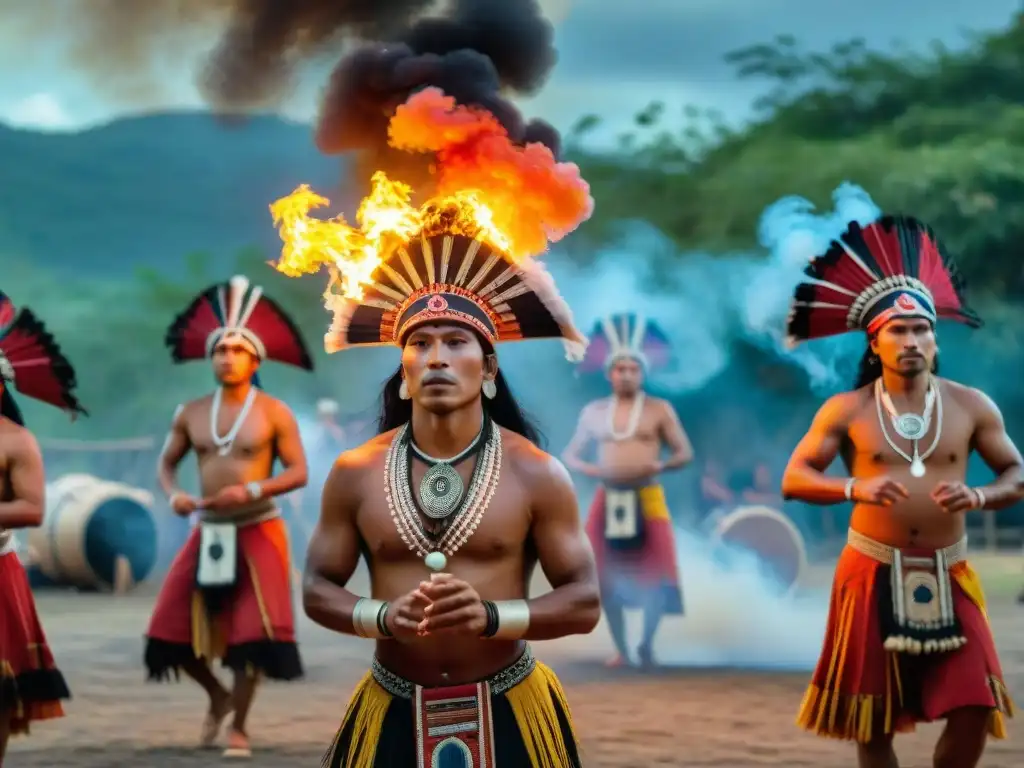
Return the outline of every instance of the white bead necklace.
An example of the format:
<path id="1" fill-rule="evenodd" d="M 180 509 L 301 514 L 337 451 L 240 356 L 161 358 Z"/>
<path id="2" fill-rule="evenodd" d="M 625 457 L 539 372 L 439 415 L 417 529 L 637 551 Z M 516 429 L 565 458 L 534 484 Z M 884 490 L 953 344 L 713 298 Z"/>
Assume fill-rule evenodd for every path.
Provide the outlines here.
<path id="1" fill-rule="evenodd" d="M 635 434 L 638 428 L 642 414 L 646 395 L 642 392 L 635 397 L 629 416 L 625 430 L 621 432 L 616 430 L 614 422 L 619 400 L 618 396 L 613 396 L 608 411 L 607 421 L 608 433 L 611 440 L 620 441 L 631 439 Z"/>
<path id="2" fill-rule="evenodd" d="M 926 473 L 924 461 L 936 450 L 941 435 L 943 411 L 941 393 L 934 379 L 930 380 L 923 414 L 919 416 L 913 413 L 901 414 L 897 412 L 889 394 L 885 391 L 881 376 L 875 382 L 876 409 L 880 426 L 887 443 L 896 453 L 910 463 L 910 472 L 913 477 L 924 477 Z M 900 448 L 890 436 L 883 413 L 883 406 L 888 413 L 893 429 L 902 437 L 911 441 L 913 448 L 913 455 L 909 454 Z M 931 444 L 923 454 L 919 453 L 919 440 L 925 436 L 930 428 L 933 409 L 935 414 L 935 433 Z"/>
<path id="3" fill-rule="evenodd" d="M 210 419 L 211 433 L 214 444 L 218 446 L 218 455 L 227 456 L 231 451 L 233 444 L 251 409 L 257 394 L 257 387 L 251 387 L 235 421 L 225 436 L 218 435 L 219 412 L 221 407 L 223 388 L 219 387 L 214 393 L 212 406 L 210 412 Z"/>

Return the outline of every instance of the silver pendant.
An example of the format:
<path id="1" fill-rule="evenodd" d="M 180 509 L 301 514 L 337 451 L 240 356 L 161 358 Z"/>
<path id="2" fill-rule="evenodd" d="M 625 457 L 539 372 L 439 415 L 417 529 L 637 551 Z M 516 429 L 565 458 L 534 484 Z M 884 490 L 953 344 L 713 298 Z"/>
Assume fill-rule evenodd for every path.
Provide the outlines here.
<path id="1" fill-rule="evenodd" d="M 905 439 L 910 440 L 918 440 L 924 437 L 927 430 L 928 425 L 922 417 L 916 414 L 910 413 L 901 415 L 893 421 L 894 427 L 899 435 Z"/>
<path id="2" fill-rule="evenodd" d="M 919 456 L 915 456 L 910 467 L 910 473 L 913 477 L 918 478 L 924 477 L 926 473 L 926 469 L 924 463 Z"/>
<path id="3" fill-rule="evenodd" d="M 464 486 L 461 476 L 451 465 L 444 462 L 440 462 L 430 467 L 426 472 L 420 484 L 419 493 L 421 506 L 425 515 L 433 519 L 440 520 L 448 517 L 456 511 L 462 499 L 464 491 Z"/>
<path id="4" fill-rule="evenodd" d="M 228 444 L 219 447 L 218 451 L 218 455 L 222 456 L 226 456 L 230 454 L 232 448 L 232 444 Z"/>

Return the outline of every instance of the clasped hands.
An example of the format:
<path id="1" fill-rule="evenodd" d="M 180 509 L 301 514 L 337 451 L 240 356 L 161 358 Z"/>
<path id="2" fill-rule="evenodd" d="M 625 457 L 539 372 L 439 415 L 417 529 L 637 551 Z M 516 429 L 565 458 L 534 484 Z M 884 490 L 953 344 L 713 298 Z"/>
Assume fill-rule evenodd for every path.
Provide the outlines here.
<path id="1" fill-rule="evenodd" d="M 855 482 L 852 490 L 855 501 L 884 506 L 890 506 L 900 500 L 909 498 L 910 494 L 904 485 L 886 476 L 879 476 Z M 943 481 L 936 484 L 929 496 L 944 512 L 951 514 L 967 512 L 980 508 L 981 498 L 979 493 L 962 482 Z"/>
<path id="2" fill-rule="evenodd" d="M 487 613 L 480 596 L 471 585 L 448 574 L 436 574 L 428 581 L 421 582 L 415 590 L 389 603 L 386 620 L 389 631 L 398 639 L 408 639 L 439 634 L 443 635 L 452 634 L 480 637 L 487 626 Z"/>

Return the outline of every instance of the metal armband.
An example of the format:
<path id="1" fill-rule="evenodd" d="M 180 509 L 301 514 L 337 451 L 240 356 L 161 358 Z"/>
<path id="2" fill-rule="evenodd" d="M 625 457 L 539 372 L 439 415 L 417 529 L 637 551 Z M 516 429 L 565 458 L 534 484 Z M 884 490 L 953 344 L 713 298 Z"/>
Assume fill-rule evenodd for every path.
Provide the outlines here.
<path id="1" fill-rule="evenodd" d="M 388 604 L 383 601 L 366 598 L 360 598 L 353 607 L 352 618 L 354 634 L 360 637 L 372 639 L 380 639 L 390 637 L 385 622 Z"/>
<path id="2" fill-rule="evenodd" d="M 496 631 L 490 636 L 495 639 L 514 640 L 522 639 L 526 634 L 530 625 L 530 609 L 527 600 L 513 600 L 509 601 L 502 601 L 493 603 L 497 616 L 497 624 Z"/>

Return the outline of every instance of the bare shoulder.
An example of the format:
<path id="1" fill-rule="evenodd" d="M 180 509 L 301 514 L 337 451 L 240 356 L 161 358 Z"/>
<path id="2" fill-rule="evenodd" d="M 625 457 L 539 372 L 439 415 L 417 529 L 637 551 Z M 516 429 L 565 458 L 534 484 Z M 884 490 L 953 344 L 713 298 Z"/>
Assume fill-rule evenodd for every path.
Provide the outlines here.
<path id="1" fill-rule="evenodd" d="M 2 442 L 3 450 L 8 456 L 15 457 L 22 455 L 39 453 L 38 441 L 30 430 L 7 419 L 2 419 L 0 423 L 0 438 Z"/>
<path id="2" fill-rule="evenodd" d="M 958 405 L 978 419 L 990 418 L 994 416 L 1001 418 L 999 408 L 990 396 L 979 389 L 946 379 L 939 378 L 940 385 L 943 395 L 951 399 Z"/>
<path id="3" fill-rule="evenodd" d="M 389 448 L 397 430 L 391 431 L 375 436 L 362 444 L 341 453 L 335 461 L 331 472 L 331 476 L 340 475 L 350 480 L 376 467 L 383 464 L 384 456 Z"/>
<path id="4" fill-rule="evenodd" d="M 568 471 L 560 460 L 545 451 L 521 435 L 501 427 L 502 444 L 503 450 L 508 457 L 508 463 L 521 485 L 533 495 L 545 494 L 562 486 L 572 488 L 572 481 Z"/>
<path id="5" fill-rule="evenodd" d="M 676 413 L 674 407 L 671 402 L 665 399 L 649 396 L 645 396 L 645 401 L 650 408 L 656 413 L 663 415 L 673 415 Z"/>
<path id="6" fill-rule="evenodd" d="M 818 411 L 815 417 L 815 423 L 823 428 L 842 428 L 848 426 L 869 399 L 870 387 L 863 387 L 852 391 L 839 393 L 828 398 Z"/>
<path id="7" fill-rule="evenodd" d="M 257 404 L 274 417 L 275 420 L 295 421 L 295 417 L 291 408 L 283 401 L 269 394 L 262 390 L 259 390 L 256 400 Z"/>
<path id="8" fill-rule="evenodd" d="M 212 402 L 213 394 L 208 394 L 178 405 L 175 410 L 173 419 L 176 421 L 180 418 L 187 418 L 201 411 L 208 410 Z"/>

